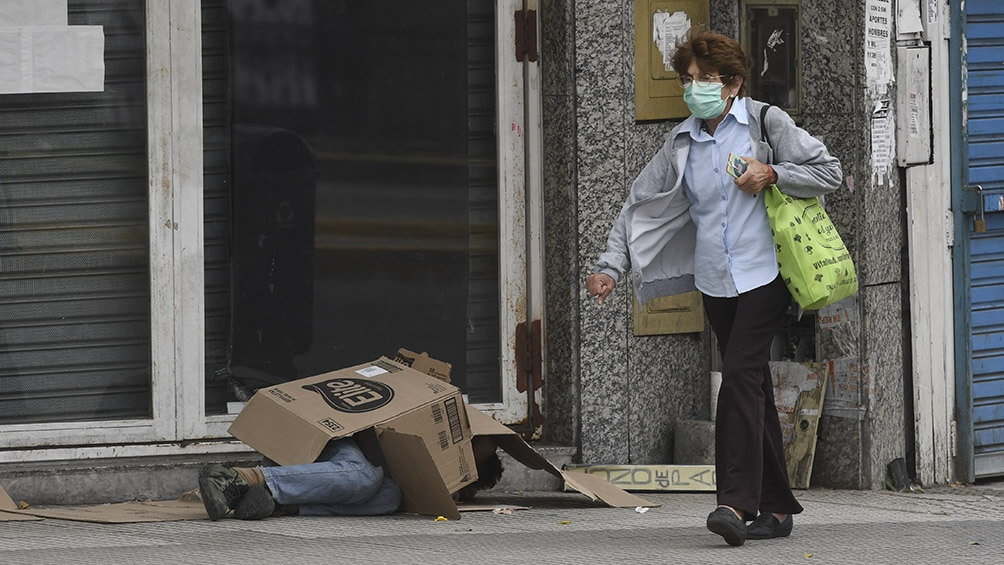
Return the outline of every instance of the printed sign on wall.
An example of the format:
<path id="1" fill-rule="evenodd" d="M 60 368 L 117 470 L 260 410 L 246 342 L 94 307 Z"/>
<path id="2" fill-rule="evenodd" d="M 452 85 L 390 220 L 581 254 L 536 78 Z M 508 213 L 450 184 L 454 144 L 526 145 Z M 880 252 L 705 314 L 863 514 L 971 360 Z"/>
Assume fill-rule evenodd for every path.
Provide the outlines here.
<path id="1" fill-rule="evenodd" d="M 99 92 L 104 90 L 104 39 L 102 26 L 68 25 L 66 0 L 4 0 L 0 5 L 0 94 L 55 92 Z"/>

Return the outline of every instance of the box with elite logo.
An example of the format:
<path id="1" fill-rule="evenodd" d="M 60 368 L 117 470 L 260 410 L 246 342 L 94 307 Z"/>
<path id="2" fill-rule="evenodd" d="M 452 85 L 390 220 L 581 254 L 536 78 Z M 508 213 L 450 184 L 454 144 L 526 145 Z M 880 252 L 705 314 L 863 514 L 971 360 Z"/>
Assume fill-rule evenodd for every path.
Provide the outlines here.
<path id="1" fill-rule="evenodd" d="M 450 495 L 478 479 L 471 444 L 470 424 L 458 387 L 386 358 L 375 361 L 258 390 L 228 429 L 232 435 L 280 465 L 312 463 L 330 440 L 367 432 L 359 436 L 376 437 L 385 467 L 402 487 L 405 510 L 425 514 L 457 516 L 457 509 Z"/>

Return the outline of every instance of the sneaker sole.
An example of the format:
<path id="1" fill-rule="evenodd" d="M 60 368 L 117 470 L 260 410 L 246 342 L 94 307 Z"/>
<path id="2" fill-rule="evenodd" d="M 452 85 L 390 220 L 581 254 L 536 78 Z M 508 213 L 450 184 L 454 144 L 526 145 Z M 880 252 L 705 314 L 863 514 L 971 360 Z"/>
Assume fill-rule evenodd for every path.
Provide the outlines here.
<path id="1" fill-rule="evenodd" d="M 265 518 L 271 516 L 275 510 L 275 503 L 271 495 L 264 487 L 258 486 L 252 486 L 241 499 L 234 511 L 234 517 L 243 520 L 256 520 Z"/>
<path id="2" fill-rule="evenodd" d="M 740 546 L 744 544 L 746 537 L 730 523 L 713 517 L 708 519 L 707 524 L 707 528 L 712 532 L 723 537 L 728 544 L 732 546 Z"/>
<path id="3" fill-rule="evenodd" d="M 216 501 L 210 500 L 205 494 L 208 490 L 208 471 L 204 469 L 200 471 L 199 481 L 200 497 L 202 499 L 206 512 L 211 520 L 216 521 L 226 516 L 229 510 L 225 504 L 221 505 Z"/>

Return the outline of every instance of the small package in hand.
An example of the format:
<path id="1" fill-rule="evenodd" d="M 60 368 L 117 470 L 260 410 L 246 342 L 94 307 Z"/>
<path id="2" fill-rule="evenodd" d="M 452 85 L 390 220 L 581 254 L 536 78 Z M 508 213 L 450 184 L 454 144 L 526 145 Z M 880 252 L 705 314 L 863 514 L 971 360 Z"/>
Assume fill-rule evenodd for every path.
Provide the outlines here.
<path id="1" fill-rule="evenodd" d="M 733 153 L 730 153 L 728 159 L 726 169 L 729 174 L 736 178 L 738 178 L 746 172 L 748 165 L 746 161 Z"/>

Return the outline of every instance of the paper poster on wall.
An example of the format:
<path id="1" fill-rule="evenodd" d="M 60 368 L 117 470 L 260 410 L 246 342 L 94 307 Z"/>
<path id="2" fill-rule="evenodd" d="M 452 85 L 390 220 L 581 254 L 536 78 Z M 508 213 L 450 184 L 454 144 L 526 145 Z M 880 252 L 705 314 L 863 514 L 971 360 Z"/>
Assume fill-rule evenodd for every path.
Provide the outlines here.
<path id="1" fill-rule="evenodd" d="M 862 382 L 863 372 L 858 357 L 845 357 L 830 360 L 831 374 L 831 379 L 827 389 L 823 410 L 823 415 L 856 420 L 863 420 L 864 410 L 861 399 L 867 392 L 864 388 L 867 384 Z"/>
<path id="2" fill-rule="evenodd" d="M 634 40 L 635 116 L 636 120 L 654 120 L 684 118 L 691 114 L 683 100 L 683 89 L 678 80 L 678 76 L 671 64 L 677 41 L 693 26 L 707 25 L 709 18 L 709 0 L 634 0 Z"/>
<path id="3" fill-rule="evenodd" d="M 690 20 L 685 12 L 681 11 L 670 13 L 659 11 L 653 14 L 653 37 L 658 49 L 662 55 L 662 61 L 666 71 L 672 71 L 671 59 L 675 51 L 676 42 L 685 35 L 692 25 Z"/>
<path id="4" fill-rule="evenodd" d="M 894 142 L 894 132 L 889 119 L 889 99 L 876 101 L 871 120 L 872 173 L 876 184 L 884 185 L 890 176 L 893 154 L 892 149 Z"/>
<path id="5" fill-rule="evenodd" d="M 891 79 L 891 46 L 890 41 L 892 16 L 891 11 L 891 0 L 866 0 L 865 59 L 867 83 L 870 88 L 878 87 L 879 90 L 884 90 Z"/>
<path id="6" fill-rule="evenodd" d="M 104 39 L 102 26 L 67 25 L 67 0 L 4 0 L 0 5 L 0 94 L 56 92 L 99 92 L 104 90 Z"/>

